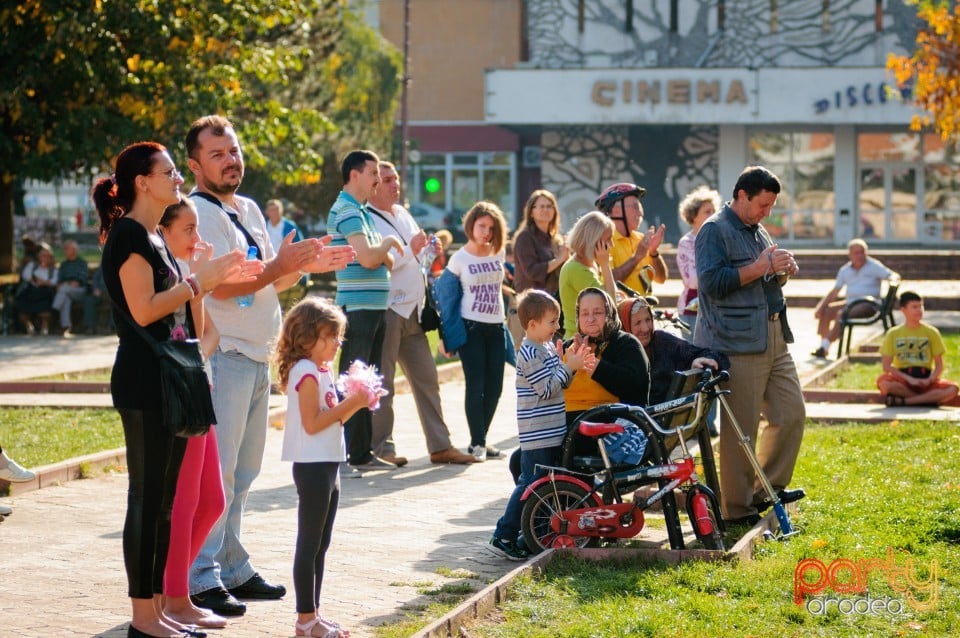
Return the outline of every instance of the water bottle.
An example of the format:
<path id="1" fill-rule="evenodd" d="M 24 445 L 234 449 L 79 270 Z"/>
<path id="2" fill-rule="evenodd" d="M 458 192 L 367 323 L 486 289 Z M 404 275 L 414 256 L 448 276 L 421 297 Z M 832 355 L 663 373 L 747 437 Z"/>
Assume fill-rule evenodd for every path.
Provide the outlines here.
<path id="1" fill-rule="evenodd" d="M 423 251 L 420 263 L 420 270 L 423 276 L 427 276 L 431 269 L 433 263 L 437 256 L 437 241 L 436 237 L 431 235 Z"/>
<path id="2" fill-rule="evenodd" d="M 237 305 L 241 308 L 249 308 L 253 303 L 255 294 L 251 293 L 246 295 L 238 296 L 236 298 Z M 256 246 L 249 246 L 246 257 L 247 260 L 253 260 L 257 258 L 257 250 Z"/>

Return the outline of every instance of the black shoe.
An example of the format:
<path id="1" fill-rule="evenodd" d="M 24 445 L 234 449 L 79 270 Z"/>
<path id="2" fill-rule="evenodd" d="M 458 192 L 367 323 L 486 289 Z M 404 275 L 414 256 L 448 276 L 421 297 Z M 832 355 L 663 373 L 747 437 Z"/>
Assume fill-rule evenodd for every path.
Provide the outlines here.
<path id="1" fill-rule="evenodd" d="M 272 585 L 265 581 L 259 574 L 255 573 L 251 578 L 239 586 L 229 589 L 229 593 L 237 598 L 242 599 L 276 600 L 282 598 L 286 593 L 285 587 L 281 585 Z"/>
<path id="2" fill-rule="evenodd" d="M 181 638 L 205 638 L 208 636 L 205 632 L 188 629 L 183 629 L 180 633 Z M 127 638 L 153 638 L 151 635 L 136 629 L 132 624 L 128 626 L 127 634 Z"/>
<path id="3" fill-rule="evenodd" d="M 751 514 L 740 518 L 732 519 L 725 519 L 724 522 L 727 526 L 732 526 L 747 525 L 752 527 L 758 523 L 762 518 L 757 514 Z"/>
<path id="4" fill-rule="evenodd" d="M 222 587 L 216 587 L 190 596 L 191 602 L 196 606 L 201 608 L 208 609 L 217 614 L 223 616 L 241 616 L 245 614 L 246 610 L 246 605 L 238 600 L 229 592 Z"/>
<path id="5" fill-rule="evenodd" d="M 828 352 L 823 348 L 821 347 L 810 354 L 817 358 L 825 359 L 828 358 Z"/>
<path id="6" fill-rule="evenodd" d="M 806 496 L 805 492 L 802 488 L 792 489 L 793 490 L 786 489 L 780 490 L 777 494 L 781 504 L 786 504 L 798 501 Z M 772 506 L 772 502 L 768 498 L 754 505 L 760 511 L 764 511 Z"/>

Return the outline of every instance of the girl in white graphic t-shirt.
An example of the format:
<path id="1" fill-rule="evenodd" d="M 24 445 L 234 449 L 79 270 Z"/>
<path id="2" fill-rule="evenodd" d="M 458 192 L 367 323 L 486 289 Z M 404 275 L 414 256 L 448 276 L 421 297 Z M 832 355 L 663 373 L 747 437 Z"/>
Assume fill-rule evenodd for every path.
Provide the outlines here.
<path id="1" fill-rule="evenodd" d="M 471 439 L 469 451 L 479 461 L 500 455 L 500 451 L 486 442 L 486 436 L 501 395 L 505 360 L 505 342 L 503 298 L 501 289 L 504 277 L 506 223 L 503 214 L 495 204 L 483 201 L 474 205 L 464 217 L 464 230 L 468 238 L 467 243 L 450 258 L 446 269 L 460 280 L 462 291 L 460 311 L 467 333 L 467 342 L 458 350 L 463 370 L 466 389 L 465 408 Z"/>
<path id="2" fill-rule="evenodd" d="M 360 409 L 368 406 L 370 399 L 363 391 L 355 391 L 339 402 L 332 369 L 332 362 L 343 341 L 347 321 L 341 310 L 329 302 L 318 297 L 307 297 L 290 310 L 284 321 L 276 355 L 281 389 L 287 391 L 288 403 L 281 460 L 293 462 L 293 477 L 299 497 L 298 528 L 293 570 L 297 615 L 295 636 L 348 637 L 349 632 L 336 623 L 322 618 L 319 609 L 325 554 L 330 544 L 340 491 L 339 464 L 347 459 L 342 423 Z"/>

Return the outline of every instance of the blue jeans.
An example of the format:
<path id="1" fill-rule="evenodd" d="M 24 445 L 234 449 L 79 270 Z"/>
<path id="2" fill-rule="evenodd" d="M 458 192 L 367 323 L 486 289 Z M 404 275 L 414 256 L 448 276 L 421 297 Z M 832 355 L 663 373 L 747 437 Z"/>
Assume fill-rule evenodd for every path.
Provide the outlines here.
<path id="1" fill-rule="evenodd" d="M 471 439 L 470 446 L 485 446 L 487 433 L 501 396 L 506 358 L 505 349 L 505 332 L 501 323 L 491 324 L 465 320 L 468 341 L 459 349 L 465 384 L 465 408 Z"/>
<path id="2" fill-rule="evenodd" d="M 515 543 L 521 530 L 521 516 L 523 504 L 521 498 L 528 486 L 545 473 L 544 471 L 537 471 L 536 466 L 540 465 L 557 466 L 562 452 L 562 445 L 548 448 L 521 451 L 521 473 L 517 483 L 509 499 L 503 515 L 498 521 L 494 533 L 495 537 Z"/>
<path id="3" fill-rule="evenodd" d="M 347 319 L 347 326 L 340 356 L 338 374 L 345 374 L 355 359 L 380 368 L 381 357 L 386 325 L 386 310 L 356 310 L 345 312 Z M 372 442 L 372 414 L 369 409 L 365 408 L 359 410 L 343 424 L 349 463 L 356 465 L 368 463 L 373 459 Z"/>
<path id="4" fill-rule="evenodd" d="M 264 452 L 268 415 L 270 383 L 268 365 L 251 359 L 235 351 L 225 352 L 217 350 L 211 359 L 213 374 L 213 401 L 217 419 L 216 429 L 225 499 L 224 512 L 211 530 L 190 571 L 190 593 L 195 594 L 221 586 L 228 588 L 238 587 L 256 573 L 240 540 L 241 517 L 252 482 L 259 474 Z"/>

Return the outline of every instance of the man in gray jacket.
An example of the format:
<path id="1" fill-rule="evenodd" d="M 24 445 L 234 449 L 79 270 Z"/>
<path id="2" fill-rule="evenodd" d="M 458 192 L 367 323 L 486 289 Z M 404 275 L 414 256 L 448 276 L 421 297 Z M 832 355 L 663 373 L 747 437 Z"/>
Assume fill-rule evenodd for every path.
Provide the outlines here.
<path id="1" fill-rule="evenodd" d="M 766 168 L 754 166 L 743 169 L 734 188 L 732 200 L 702 226 L 695 243 L 700 305 L 695 344 L 722 352 L 731 359 L 728 401 L 737 421 L 756 449 L 761 411 L 768 422 L 761 437 L 757 455 L 761 466 L 784 504 L 804 497 L 803 489 L 788 490 L 803 435 L 805 408 L 796 367 L 786 345 L 794 340 L 787 321 L 782 285 L 799 270 L 791 252 L 779 248 L 760 222 L 769 215 L 781 189 L 779 179 Z M 754 524 L 770 503 L 724 412 L 720 438 L 720 468 L 723 517 L 729 522 Z"/>

